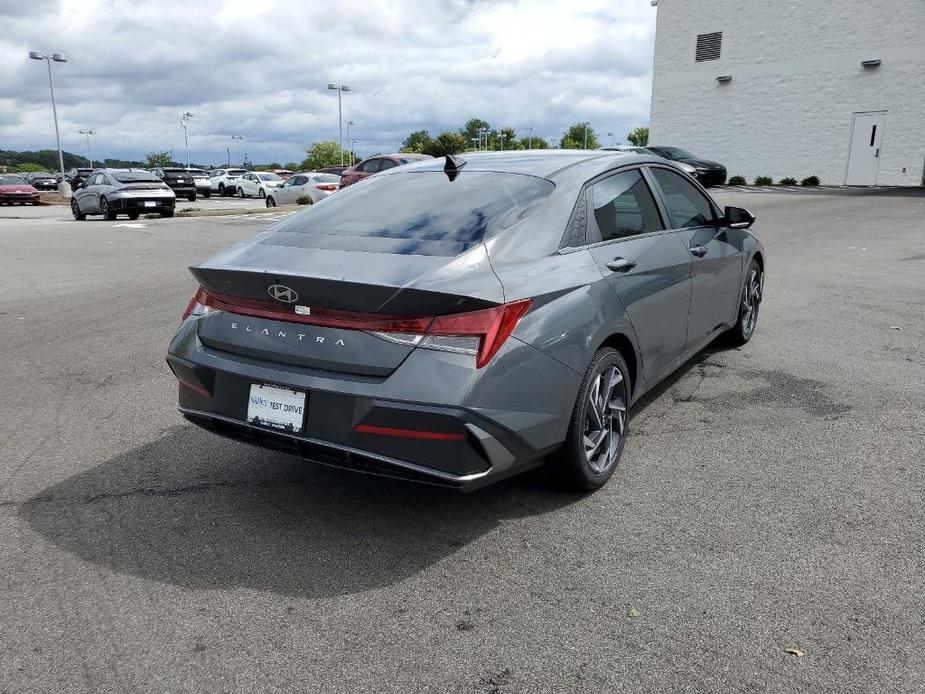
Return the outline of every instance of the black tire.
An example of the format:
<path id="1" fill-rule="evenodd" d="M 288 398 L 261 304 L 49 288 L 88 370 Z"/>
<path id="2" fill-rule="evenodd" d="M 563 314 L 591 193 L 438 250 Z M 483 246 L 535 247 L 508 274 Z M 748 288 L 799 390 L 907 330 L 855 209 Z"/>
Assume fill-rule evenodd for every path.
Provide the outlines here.
<path id="1" fill-rule="evenodd" d="M 238 196 L 242 199 L 246 198 L 245 197 L 245 194 L 242 186 L 239 186 L 236 191 Z"/>
<path id="2" fill-rule="evenodd" d="M 187 196 L 188 201 L 192 202 L 196 202 L 197 197 L 196 193 L 192 193 Z"/>
<path id="3" fill-rule="evenodd" d="M 225 196 L 225 187 L 223 183 L 220 183 L 218 188 L 218 192 L 219 196 Z"/>
<path id="4" fill-rule="evenodd" d="M 140 216 L 140 212 L 138 211 L 132 211 L 126 214 L 130 220 L 137 220 Z"/>
<path id="5" fill-rule="evenodd" d="M 175 212 L 174 208 L 163 208 L 160 213 L 162 218 L 172 218 Z"/>
<path id="6" fill-rule="evenodd" d="M 725 342 L 731 346 L 741 346 L 749 342 L 753 335 L 757 324 L 758 316 L 763 293 L 764 278 L 762 269 L 759 263 L 753 258 L 746 273 L 740 297 L 736 324 L 723 335 Z"/>
<path id="7" fill-rule="evenodd" d="M 608 480 L 619 463 L 626 440 L 630 410 L 631 380 L 626 362 L 617 350 L 603 347 L 593 357 L 580 387 L 565 441 L 555 460 L 556 470 L 564 486 L 573 489 L 591 491 L 601 488 Z M 601 389 L 609 391 L 602 395 Z"/>
<path id="8" fill-rule="evenodd" d="M 274 198 L 272 196 L 268 196 L 266 199 L 266 207 L 269 208 L 276 207 L 276 203 Z"/>
<path id="9" fill-rule="evenodd" d="M 260 188 L 258 194 L 261 199 L 266 198 L 266 194 L 264 190 L 265 189 Z"/>
<path id="10" fill-rule="evenodd" d="M 117 213 L 111 210 L 108 200 L 103 196 L 100 200 L 100 212 L 104 219 L 108 221 L 113 221 L 117 219 Z"/>
<path id="11" fill-rule="evenodd" d="M 71 198 L 71 209 L 73 217 L 77 221 L 83 221 L 86 219 L 86 215 L 80 211 L 79 205 L 76 200 L 77 199 Z"/>

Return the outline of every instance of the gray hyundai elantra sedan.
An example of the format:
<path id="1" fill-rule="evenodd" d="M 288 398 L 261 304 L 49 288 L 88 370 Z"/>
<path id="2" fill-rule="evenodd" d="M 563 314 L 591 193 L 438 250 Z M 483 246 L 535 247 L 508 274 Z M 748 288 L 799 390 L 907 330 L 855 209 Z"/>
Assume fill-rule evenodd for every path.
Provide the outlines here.
<path id="1" fill-rule="evenodd" d="M 190 268 L 199 285 L 168 348 L 167 361 L 179 381 L 179 411 L 189 420 L 218 434 L 338 467 L 469 490 L 547 462 L 568 486 L 592 490 L 606 483 L 621 458 L 634 401 L 717 337 L 742 345 L 753 337 L 762 296 L 766 256 L 751 228 L 755 218 L 743 208 L 720 208 L 697 182 L 662 159 L 629 153 L 556 150 L 468 154 L 424 161 L 377 174 Z"/>

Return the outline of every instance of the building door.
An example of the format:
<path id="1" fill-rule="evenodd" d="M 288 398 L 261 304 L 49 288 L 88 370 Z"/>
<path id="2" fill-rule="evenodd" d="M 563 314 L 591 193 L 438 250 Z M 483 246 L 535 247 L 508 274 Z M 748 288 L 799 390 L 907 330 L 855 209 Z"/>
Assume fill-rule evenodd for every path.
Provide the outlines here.
<path id="1" fill-rule="evenodd" d="M 861 113 L 854 113 L 853 125 L 845 185 L 876 185 L 886 111 L 883 112 Z"/>

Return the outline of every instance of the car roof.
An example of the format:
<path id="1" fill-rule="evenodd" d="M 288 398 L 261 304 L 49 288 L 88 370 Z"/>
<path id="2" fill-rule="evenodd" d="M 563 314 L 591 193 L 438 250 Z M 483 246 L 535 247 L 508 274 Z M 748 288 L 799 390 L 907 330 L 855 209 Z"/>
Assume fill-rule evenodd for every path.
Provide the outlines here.
<path id="1" fill-rule="evenodd" d="M 493 152 L 477 152 L 455 155 L 454 159 L 465 166 L 464 171 L 470 171 L 526 174 L 546 178 L 562 175 L 568 170 L 581 164 L 597 164 L 602 171 L 619 164 L 654 162 L 664 163 L 660 158 L 631 152 L 603 150 L 588 150 L 548 149 L 546 150 L 517 150 Z M 446 162 L 445 157 L 438 157 L 384 172 L 385 175 L 410 171 L 444 170 Z"/>

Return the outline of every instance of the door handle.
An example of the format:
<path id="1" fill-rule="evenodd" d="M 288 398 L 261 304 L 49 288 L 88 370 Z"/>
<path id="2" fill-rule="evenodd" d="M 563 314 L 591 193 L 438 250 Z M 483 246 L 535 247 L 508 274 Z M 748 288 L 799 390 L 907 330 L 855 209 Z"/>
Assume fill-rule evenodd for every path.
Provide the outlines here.
<path id="1" fill-rule="evenodd" d="M 692 247 L 689 249 L 692 255 L 699 257 L 703 257 L 707 252 L 707 248 L 701 245 L 697 245 Z"/>
<path id="2" fill-rule="evenodd" d="M 606 264 L 607 268 L 615 272 L 625 272 L 630 270 L 636 266 L 636 262 L 622 257 L 617 257 Z"/>
<path id="3" fill-rule="evenodd" d="M 878 147 L 875 152 L 875 158 L 879 158 L 880 150 L 880 148 Z"/>

